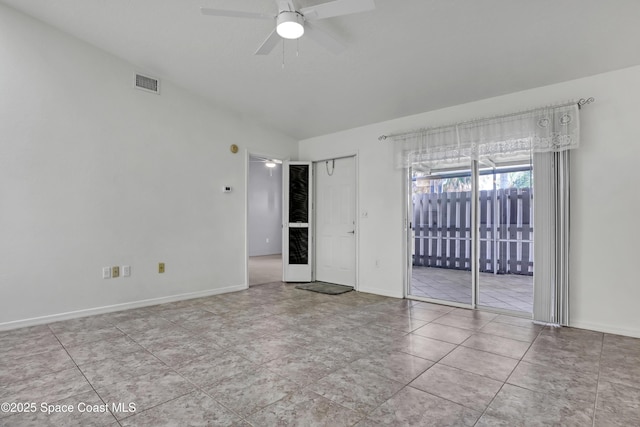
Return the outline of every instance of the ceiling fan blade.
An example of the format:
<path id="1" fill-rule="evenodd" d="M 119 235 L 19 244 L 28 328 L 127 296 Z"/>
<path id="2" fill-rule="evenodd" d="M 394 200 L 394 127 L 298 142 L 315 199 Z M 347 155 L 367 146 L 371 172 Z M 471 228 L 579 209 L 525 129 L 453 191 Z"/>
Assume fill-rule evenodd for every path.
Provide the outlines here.
<path id="1" fill-rule="evenodd" d="M 274 29 L 258 49 L 256 50 L 255 55 L 268 55 L 276 46 L 280 42 L 281 38 L 277 33 L 275 29 Z"/>
<path id="2" fill-rule="evenodd" d="M 295 11 L 295 7 L 292 2 L 293 1 L 285 0 L 276 0 L 279 12 L 284 11 Z"/>
<path id="3" fill-rule="evenodd" d="M 339 54 L 347 48 L 342 43 L 337 40 L 331 35 L 325 31 L 308 22 L 305 22 L 305 36 L 307 36 L 328 50 L 335 54 Z"/>
<path id="4" fill-rule="evenodd" d="M 305 20 L 315 20 L 350 14 L 362 12 L 375 9 L 375 5 L 374 0 L 337 0 L 330 2 L 321 4 L 300 9 L 299 11 L 305 18 Z"/>
<path id="5" fill-rule="evenodd" d="M 239 11 L 218 9 L 205 8 L 201 8 L 201 14 L 210 16 L 231 17 L 241 18 L 262 19 L 274 19 L 275 17 L 271 15 L 260 13 Z"/>

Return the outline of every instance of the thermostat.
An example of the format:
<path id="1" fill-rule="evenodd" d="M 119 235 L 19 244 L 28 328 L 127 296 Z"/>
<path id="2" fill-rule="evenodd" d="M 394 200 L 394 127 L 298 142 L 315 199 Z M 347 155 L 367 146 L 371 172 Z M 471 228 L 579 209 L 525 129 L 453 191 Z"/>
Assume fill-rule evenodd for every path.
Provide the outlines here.
<path id="1" fill-rule="evenodd" d="M 226 193 L 230 193 L 232 190 L 233 189 L 229 186 L 224 186 L 223 188 L 223 192 Z"/>

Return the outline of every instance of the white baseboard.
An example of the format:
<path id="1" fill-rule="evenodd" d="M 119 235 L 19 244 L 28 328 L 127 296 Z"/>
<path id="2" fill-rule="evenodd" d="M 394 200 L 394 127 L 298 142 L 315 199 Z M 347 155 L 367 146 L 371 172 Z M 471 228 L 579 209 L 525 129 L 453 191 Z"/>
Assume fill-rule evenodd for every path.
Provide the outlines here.
<path id="1" fill-rule="evenodd" d="M 360 292 L 369 293 L 384 296 L 395 298 L 404 298 L 403 294 L 401 292 L 399 293 L 390 292 L 388 289 L 384 289 L 367 287 L 360 286 L 358 290 Z"/>
<path id="2" fill-rule="evenodd" d="M 640 338 L 640 330 L 636 329 L 630 329 L 617 327 L 613 326 L 587 322 L 575 322 L 571 321 L 569 326 L 575 328 L 584 329 L 611 334 L 627 336 L 636 338 Z"/>
<path id="3" fill-rule="evenodd" d="M 32 318 L 0 323 L 0 331 L 8 330 L 51 323 L 66 320 L 94 315 L 115 312 L 124 310 L 144 307 L 184 300 L 192 299 L 239 291 L 248 289 L 246 285 L 237 285 L 228 287 L 168 296 L 113 305 L 80 310 Z"/>

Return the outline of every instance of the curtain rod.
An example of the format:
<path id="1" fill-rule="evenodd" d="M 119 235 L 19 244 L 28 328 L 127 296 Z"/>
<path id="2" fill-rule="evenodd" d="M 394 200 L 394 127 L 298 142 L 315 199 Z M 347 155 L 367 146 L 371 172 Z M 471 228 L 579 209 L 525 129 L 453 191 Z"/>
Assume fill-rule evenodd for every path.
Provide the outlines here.
<path id="1" fill-rule="evenodd" d="M 434 128 L 428 128 L 406 132 L 399 133 L 387 135 L 382 135 L 378 137 L 378 141 L 384 141 L 389 138 L 409 135 L 419 133 L 423 131 L 430 130 L 435 130 L 452 126 L 471 123 L 475 122 L 489 119 L 494 118 L 500 118 L 523 114 L 536 111 L 544 107 L 532 109 L 511 114 L 502 115 L 483 119 L 479 119 L 461 122 L 456 124 L 450 125 L 439 126 Z M 579 109 L 586 105 L 596 102 L 594 97 L 590 97 L 588 98 L 582 98 L 577 101 L 569 102 L 565 104 L 555 105 L 551 107 L 562 107 L 577 104 Z"/>

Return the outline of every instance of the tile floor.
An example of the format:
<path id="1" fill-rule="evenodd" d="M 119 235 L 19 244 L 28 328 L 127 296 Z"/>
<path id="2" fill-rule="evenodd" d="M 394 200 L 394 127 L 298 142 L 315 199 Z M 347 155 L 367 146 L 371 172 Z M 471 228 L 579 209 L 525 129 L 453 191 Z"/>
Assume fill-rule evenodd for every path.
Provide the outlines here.
<path id="1" fill-rule="evenodd" d="M 640 426 L 640 340 L 584 330 L 543 328 L 520 318 L 353 292 L 333 297 L 295 289 L 293 284 L 271 283 L 240 292 L 83 318 L 0 333 L 0 402 L 36 403 L 36 412 L 15 414 L 0 411 L 1 426 L 185 426 L 189 425 L 254 426 L 527 426 L 531 425 L 586 426 Z M 41 412 L 41 405 L 71 405 L 75 412 Z"/>
<path id="2" fill-rule="evenodd" d="M 492 273 L 480 273 L 479 279 L 480 287 L 479 303 L 483 306 L 527 313 L 533 313 L 533 276 L 516 275 L 512 274 L 504 275 L 496 275 Z M 411 295 L 415 296 L 468 304 L 471 303 L 471 271 L 438 268 L 420 267 L 412 267 L 412 278 Z"/>

